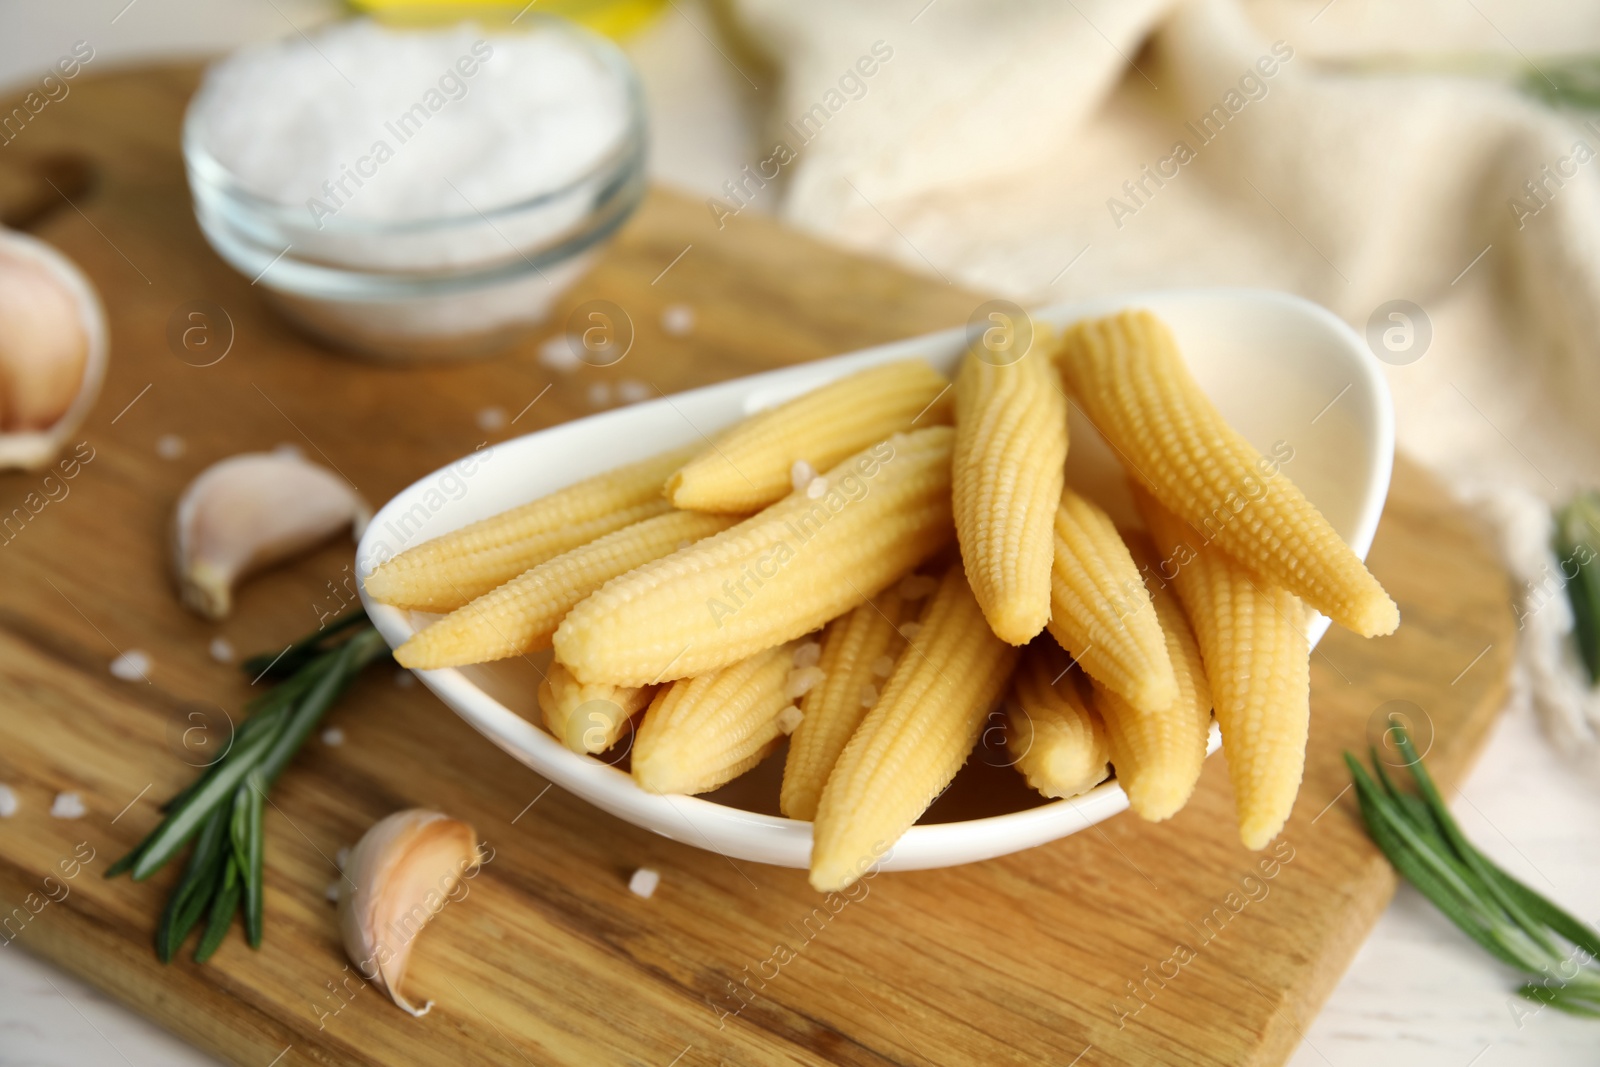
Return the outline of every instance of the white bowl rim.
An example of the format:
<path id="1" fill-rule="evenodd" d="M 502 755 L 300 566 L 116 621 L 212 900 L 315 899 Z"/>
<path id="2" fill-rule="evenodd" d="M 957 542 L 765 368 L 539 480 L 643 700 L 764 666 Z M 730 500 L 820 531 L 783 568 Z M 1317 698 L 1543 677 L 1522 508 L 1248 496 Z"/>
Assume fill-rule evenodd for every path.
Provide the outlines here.
<path id="1" fill-rule="evenodd" d="M 799 868 L 809 865 L 812 824 L 736 808 L 693 796 L 649 794 L 638 788 L 627 774 L 594 758 L 575 753 L 538 726 L 497 701 L 455 669 L 414 672 L 449 707 L 506 752 L 548 779 L 612 814 L 675 840 L 734 858 Z M 1256 302 L 1305 316 L 1308 328 L 1321 327 L 1345 352 L 1353 379 L 1350 390 L 1368 405 L 1372 458 L 1363 478 L 1366 486 L 1349 544 L 1364 559 L 1375 535 L 1392 474 L 1394 431 L 1392 400 L 1385 379 L 1360 336 L 1332 312 L 1299 296 L 1279 291 L 1238 288 L 1187 288 L 1143 292 L 1047 306 L 1029 312 L 1034 319 L 1062 324 L 1135 306 L 1153 307 L 1196 299 Z M 973 862 L 1033 847 L 1086 828 L 1125 810 L 1129 802 L 1114 778 L 1084 794 L 1009 813 L 970 820 L 914 825 L 877 863 L 881 870 L 911 870 Z M 957 327 L 710 385 L 646 403 L 689 405 L 716 392 L 742 388 L 748 397 L 762 390 L 782 390 L 799 377 L 824 381 L 867 366 L 960 345 L 966 328 Z M 450 469 L 449 464 L 417 480 L 382 507 L 366 528 L 356 552 L 362 577 L 371 570 L 374 532 Z M 362 582 L 360 595 L 369 615 L 392 648 L 415 632 L 408 613 L 369 599 Z M 532 439 L 583 424 L 621 428 L 636 405 L 567 422 L 496 444 L 496 449 L 529 445 Z M 1314 648 L 1327 628 L 1328 620 L 1318 617 L 1308 631 Z M 1220 747 L 1214 723 L 1207 754 Z"/>

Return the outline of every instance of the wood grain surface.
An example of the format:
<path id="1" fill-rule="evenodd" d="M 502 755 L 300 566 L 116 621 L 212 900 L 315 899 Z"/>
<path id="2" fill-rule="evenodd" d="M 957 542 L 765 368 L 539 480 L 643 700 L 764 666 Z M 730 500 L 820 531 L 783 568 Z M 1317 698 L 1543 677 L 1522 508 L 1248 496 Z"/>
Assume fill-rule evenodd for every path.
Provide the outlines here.
<path id="1" fill-rule="evenodd" d="M 353 554 L 342 542 L 245 586 L 232 620 L 212 627 L 179 608 L 166 571 L 167 526 L 174 500 L 195 472 L 226 454 L 290 443 L 337 469 L 374 502 L 472 447 L 593 411 L 591 394 L 631 378 L 669 392 L 963 322 L 979 297 L 830 249 L 748 214 L 717 228 L 703 206 L 658 190 L 565 305 L 606 298 L 629 312 L 639 339 L 622 364 L 559 375 L 539 365 L 536 341 L 494 360 L 446 369 L 390 369 L 333 357 L 294 334 L 202 241 L 192 217 L 177 147 L 180 115 L 195 75 L 177 68 L 84 79 L 0 152 L 0 216 L 21 220 L 81 263 L 106 298 L 113 338 L 111 376 L 79 439 L 93 457 L 51 487 L 38 472 L 0 475 L 0 512 L 49 497 L 0 547 L 0 781 L 16 790 L 22 809 L 0 824 L 0 907 L 11 919 L 2 948 L 51 958 L 182 1035 L 238 1064 L 636 1064 L 654 1067 L 730 1064 L 1277 1064 L 1284 1060 L 1390 896 L 1394 878 L 1360 829 L 1340 751 L 1365 746 L 1389 701 L 1408 701 L 1433 734 L 1430 763 L 1447 782 L 1460 776 L 1503 697 L 1514 642 L 1507 581 L 1472 522 L 1419 470 L 1402 461 L 1370 564 L 1401 604 L 1404 622 L 1396 637 L 1367 642 L 1336 629 L 1314 656 L 1312 732 L 1305 784 L 1270 875 L 1236 841 L 1224 763 L 1212 758 L 1192 804 L 1168 824 L 1148 825 L 1129 815 L 1027 853 L 964 868 L 877 877 L 834 914 L 798 872 L 737 862 L 648 834 L 551 788 L 390 669 L 373 670 L 330 717 L 346 743 L 312 742 L 276 788 L 267 818 L 266 943 L 255 953 L 234 933 L 209 965 L 156 962 L 150 937 L 174 869 L 140 885 L 100 874 L 159 819 L 155 804 L 192 778 L 181 736 L 195 710 L 238 714 L 252 688 L 207 648 L 220 635 L 243 653 L 282 646 L 335 604 Z M 408 1018 L 346 968 L 325 889 L 338 875 L 331 858 L 380 816 L 407 805 L 435 806 L 475 824 L 494 858 L 418 941 L 407 988 L 437 1004 L 424 1019 Z M 168 319 L 197 298 L 224 306 L 235 330 L 226 359 L 195 367 L 168 348 Z M 677 339 L 660 330 L 661 310 L 678 302 L 695 309 L 694 332 Z M 108 664 L 134 648 L 152 658 L 147 681 L 114 678 Z M 647 901 L 628 893 L 628 874 L 642 865 L 661 871 L 661 888 Z M 48 815 L 56 793 L 77 792 L 89 813 L 74 821 Z M 550 387 L 513 425 L 497 427 L 487 408 L 515 416 Z"/>

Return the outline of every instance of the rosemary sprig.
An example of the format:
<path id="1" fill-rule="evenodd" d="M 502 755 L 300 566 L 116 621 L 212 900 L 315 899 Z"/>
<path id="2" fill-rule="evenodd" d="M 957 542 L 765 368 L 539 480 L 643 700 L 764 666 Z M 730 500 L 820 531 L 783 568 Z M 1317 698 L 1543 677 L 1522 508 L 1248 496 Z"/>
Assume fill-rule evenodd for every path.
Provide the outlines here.
<path id="1" fill-rule="evenodd" d="M 1368 832 L 1396 869 L 1464 932 L 1489 953 L 1529 978 L 1516 992 L 1525 999 L 1574 1015 L 1600 1019 L 1600 970 L 1587 965 L 1600 957 L 1600 934 L 1502 870 L 1467 840 L 1450 813 L 1403 726 L 1393 721 L 1390 732 L 1415 781 L 1416 794 L 1401 791 L 1389 777 L 1374 746 L 1371 756 L 1376 780 L 1351 753 L 1345 753 Z"/>
<path id="2" fill-rule="evenodd" d="M 168 963 L 203 916 L 207 920 L 194 955 L 197 961 L 206 961 L 225 938 L 235 915 L 242 911 L 247 940 L 252 947 L 260 946 L 263 930 L 263 806 L 268 790 L 330 707 L 368 663 L 389 658 L 388 647 L 362 611 L 357 611 L 295 643 L 283 652 L 251 657 L 240 666 L 253 681 L 268 677 L 278 683 L 247 706 L 248 714 L 227 752 L 163 807 L 165 818 L 140 844 L 110 867 L 107 878 L 129 871 L 135 880 L 145 880 L 172 860 L 185 845 L 195 842 L 180 879 L 169 896 L 155 937 L 156 951 Z"/>
<path id="3" fill-rule="evenodd" d="M 1600 491 L 1591 490 L 1576 497 L 1556 515 L 1555 551 L 1574 617 L 1574 637 L 1592 685 L 1600 685 Z"/>
<path id="4" fill-rule="evenodd" d="M 1539 67 L 1525 72 L 1521 84 L 1525 91 L 1543 100 L 1552 107 L 1584 111 L 1600 110 L 1600 57 L 1583 55 L 1571 58 L 1548 60 Z"/>

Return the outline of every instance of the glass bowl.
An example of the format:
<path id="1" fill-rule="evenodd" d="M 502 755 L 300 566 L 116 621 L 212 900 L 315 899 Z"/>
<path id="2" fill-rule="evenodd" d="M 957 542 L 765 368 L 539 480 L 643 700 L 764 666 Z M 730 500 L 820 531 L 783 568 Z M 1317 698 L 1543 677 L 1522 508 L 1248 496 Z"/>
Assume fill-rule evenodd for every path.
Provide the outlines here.
<path id="1" fill-rule="evenodd" d="M 558 297 L 587 270 L 602 245 L 630 215 L 644 194 L 647 127 L 642 91 L 629 61 L 611 41 L 560 18 L 529 14 L 517 33 L 560 33 L 575 41 L 620 88 L 628 110 L 622 137 L 591 168 L 557 188 L 536 191 L 513 203 L 480 209 L 463 196 L 459 212 L 395 222 L 335 214 L 317 218 L 305 203 L 276 201 L 254 192 L 207 149 L 202 115 L 209 84 L 204 84 L 190 103 L 183 130 L 183 152 L 197 220 L 207 240 L 222 258 L 261 289 L 282 314 L 316 338 L 359 355 L 393 363 L 490 355 L 524 336 L 545 319 Z M 507 33 L 505 25 L 484 32 Z"/>

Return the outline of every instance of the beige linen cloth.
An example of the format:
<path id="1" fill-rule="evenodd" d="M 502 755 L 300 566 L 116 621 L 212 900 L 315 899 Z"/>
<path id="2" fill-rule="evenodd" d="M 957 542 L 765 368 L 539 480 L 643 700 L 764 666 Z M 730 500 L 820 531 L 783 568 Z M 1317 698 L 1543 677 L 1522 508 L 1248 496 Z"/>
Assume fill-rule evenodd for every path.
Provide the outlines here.
<path id="1" fill-rule="evenodd" d="M 1556 113 L 1501 78 L 1425 72 L 1483 54 L 1500 71 L 1540 65 L 1540 56 L 1600 45 L 1600 10 L 1591 4 L 1501 5 L 1475 0 L 1383 5 L 1356 0 L 1248 3 L 1238 0 L 911 0 L 871 5 L 852 0 L 735 0 L 735 23 L 779 75 L 762 93 L 772 138 L 794 147 L 766 168 L 783 172 L 782 216 L 824 237 L 963 284 L 1037 304 L 1161 286 L 1240 285 L 1289 289 L 1333 309 L 1360 332 L 1388 301 L 1411 300 L 1423 311 L 1385 371 L 1396 400 L 1400 448 L 1436 472 L 1492 523 L 1518 586 L 1523 624 L 1517 698 L 1532 699 L 1562 748 L 1600 765 L 1600 701 L 1580 680 L 1550 541 L 1550 507 L 1600 476 L 1600 117 Z"/>

